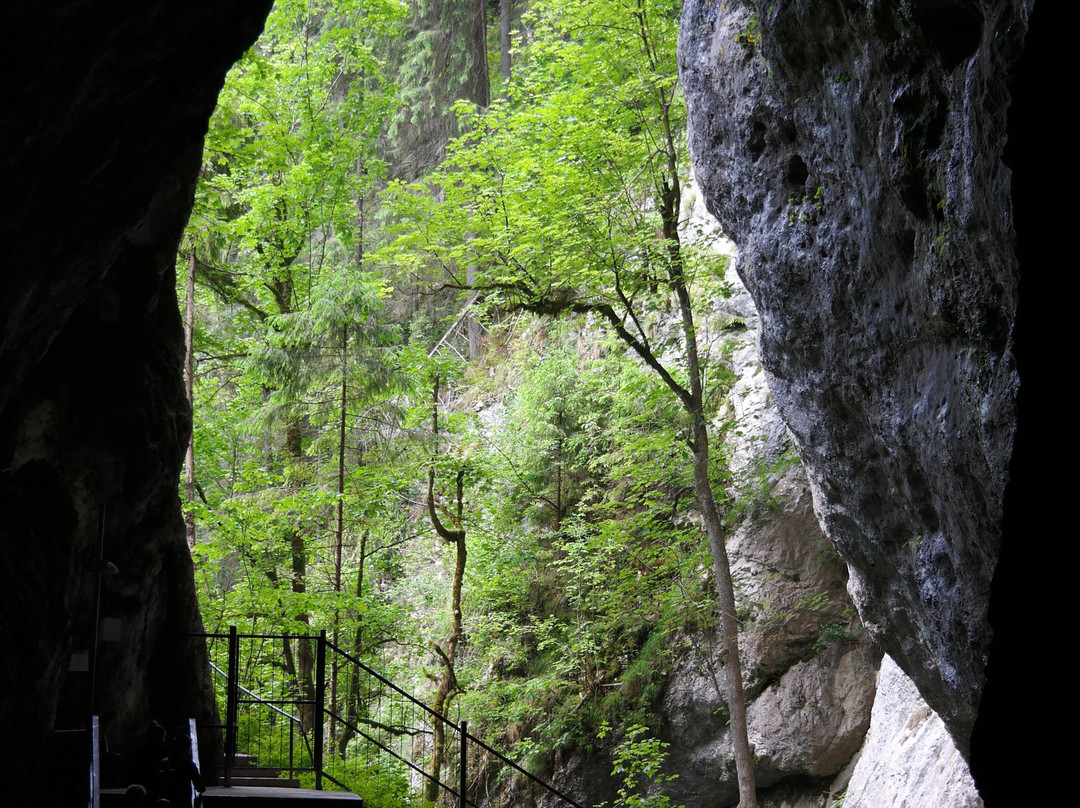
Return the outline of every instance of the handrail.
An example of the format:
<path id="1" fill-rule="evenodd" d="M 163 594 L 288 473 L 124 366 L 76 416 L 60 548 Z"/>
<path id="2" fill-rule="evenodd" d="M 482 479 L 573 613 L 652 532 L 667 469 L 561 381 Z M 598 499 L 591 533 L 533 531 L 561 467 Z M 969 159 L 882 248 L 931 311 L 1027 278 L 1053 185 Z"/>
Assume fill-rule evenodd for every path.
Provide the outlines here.
<path id="1" fill-rule="evenodd" d="M 585 808 L 546 782 L 538 778 L 481 740 L 456 725 L 444 716 L 440 715 L 425 704 L 392 683 L 384 677 L 348 653 L 331 642 L 327 641 L 328 647 L 414 704 L 424 709 L 429 714 L 477 744 L 504 764 L 509 766 L 532 782 L 542 787 L 552 794 L 575 808 Z M 349 724 L 335 715 L 335 717 L 355 732 L 368 736 L 356 727 Z M 440 782 L 439 785 L 455 796 L 459 796 L 452 788 Z M 396 757 L 401 758 L 390 750 L 385 750 Z M 426 772 L 422 772 L 427 777 L 431 778 Z"/>
<path id="2" fill-rule="evenodd" d="M 249 696 L 256 702 L 268 707 L 273 711 L 281 715 L 300 726 L 303 734 L 302 723 L 298 716 L 288 713 L 275 705 L 279 703 L 292 703 L 290 702 L 274 702 L 266 700 L 237 682 L 237 687 L 240 691 Z M 208 664 L 215 672 L 224 678 L 228 678 L 227 673 L 217 666 L 212 661 Z"/>
<path id="3" fill-rule="evenodd" d="M 188 734 L 191 757 L 191 761 L 197 774 L 198 774 L 201 781 L 202 775 L 198 741 L 195 718 L 188 718 Z M 199 792 L 195 785 L 194 780 L 190 785 L 189 806 L 194 806 L 198 797 Z"/>
<path id="4" fill-rule="evenodd" d="M 295 702 L 276 702 L 265 699 L 242 685 L 237 681 L 230 682 L 229 674 L 210 661 L 209 665 L 214 672 L 225 679 L 227 683 L 249 697 L 249 703 L 265 707 L 282 716 L 290 723 L 289 750 L 289 772 L 290 778 L 295 771 L 307 771 L 307 768 L 294 765 L 293 743 L 293 735 L 292 728 L 298 728 L 310 761 L 314 761 L 314 757 L 311 742 L 300 718 L 278 707 L 278 703 L 297 703 Z M 226 768 L 226 785 L 231 785 L 231 780 L 233 761 L 229 759 L 227 753 Z M 230 668 L 235 667 L 230 659 Z"/>
<path id="5" fill-rule="evenodd" d="M 325 631 L 317 635 L 275 634 L 239 634 L 233 626 L 228 634 L 206 633 L 195 635 L 215 639 L 229 639 L 229 674 L 210 661 L 212 670 L 229 681 L 231 687 L 247 696 L 255 703 L 267 707 L 299 727 L 313 765 L 317 789 L 321 789 L 321 781 L 324 777 L 342 789 L 348 787 L 322 767 L 321 742 L 317 745 L 318 753 L 312 749 L 311 741 L 301 719 L 276 705 L 286 703 L 311 705 L 315 712 L 313 727 L 321 730 L 328 719 L 375 746 L 455 798 L 459 806 L 476 805 L 463 794 L 467 742 L 475 743 L 493 758 L 572 808 L 585 807 L 530 772 L 467 731 L 467 723 L 462 721 L 460 727 L 328 639 Z M 378 682 L 392 696 L 399 696 L 432 721 L 439 721 L 458 734 L 460 745 L 460 771 L 462 786 L 455 789 L 388 746 L 366 730 L 335 712 L 334 707 L 325 705 L 325 682 L 316 682 L 315 700 L 291 699 L 287 701 L 272 701 L 265 699 L 239 683 L 238 643 L 239 639 L 252 640 L 290 640 L 313 641 L 317 643 L 317 674 L 325 678 L 326 665 L 325 652 L 327 648 L 358 670 Z M 381 727 L 391 734 L 410 734 L 401 728 L 369 722 L 374 727 Z M 230 695 L 231 704 L 236 704 L 236 696 Z"/>
<path id="6" fill-rule="evenodd" d="M 98 715 L 92 715 L 90 721 L 90 737 L 91 755 L 89 778 L 89 808 L 100 808 L 101 775 L 100 770 L 101 763 L 100 754 L 100 719 Z"/>

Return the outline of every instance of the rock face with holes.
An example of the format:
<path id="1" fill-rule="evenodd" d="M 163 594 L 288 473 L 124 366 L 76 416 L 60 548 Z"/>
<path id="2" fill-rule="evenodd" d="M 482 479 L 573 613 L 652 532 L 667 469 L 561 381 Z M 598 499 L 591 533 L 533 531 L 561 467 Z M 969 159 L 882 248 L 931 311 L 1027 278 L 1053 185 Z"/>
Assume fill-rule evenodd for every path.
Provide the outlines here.
<path id="1" fill-rule="evenodd" d="M 908 672 L 966 755 L 981 695 L 991 635 L 986 612 L 1002 534 L 1004 499 L 1016 424 L 1017 370 L 1013 350 L 1019 276 L 1008 169 L 1002 161 L 1010 96 L 1006 81 L 1022 47 L 1030 4 L 1019 2 L 854 2 L 847 0 L 723 3 L 687 0 L 680 42 L 680 68 L 689 106 L 693 164 L 710 209 L 740 249 L 739 270 L 760 314 L 762 359 L 776 401 L 808 471 L 818 519 L 851 572 L 850 589 L 870 634 Z"/>
<path id="2" fill-rule="evenodd" d="M 174 288 L 175 250 L 192 201 L 204 133 L 226 70 L 260 32 L 270 3 L 155 0 L 136 10 L 117 2 L 6 3 L 0 13 L 0 29 L 9 34 L 1 80 L 0 167 L 7 189 L 0 202 L 0 231 L 4 260 L 0 283 L 0 673 L 0 754 L 12 776 L 4 791 L 13 804 L 36 804 L 44 783 L 58 805 L 65 799 L 59 761 L 50 759 L 53 731 L 85 726 L 90 711 L 100 715 L 112 751 L 135 749 L 147 719 L 209 718 L 213 713 L 202 644 L 185 637 L 200 625 L 177 493 L 177 476 L 191 423 L 182 388 L 183 341 Z"/>

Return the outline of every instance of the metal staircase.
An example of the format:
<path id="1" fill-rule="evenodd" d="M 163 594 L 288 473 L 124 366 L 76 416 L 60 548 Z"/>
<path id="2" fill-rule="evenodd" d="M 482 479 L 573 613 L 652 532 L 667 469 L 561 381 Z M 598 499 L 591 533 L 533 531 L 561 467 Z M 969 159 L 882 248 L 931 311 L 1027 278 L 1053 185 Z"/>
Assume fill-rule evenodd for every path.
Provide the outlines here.
<path id="1" fill-rule="evenodd" d="M 480 808 L 489 784 L 498 783 L 503 794 L 512 794 L 514 808 L 582 808 L 580 804 L 538 778 L 468 732 L 467 722 L 451 722 L 327 639 L 325 631 L 316 636 L 240 634 L 232 627 L 228 634 L 198 635 L 209 639 L 217 692 L 225 723 L 200 729 L 220 732 L 216 747 L 225 749 L 217 771 L 207 771 L 216 764 L 203 758 L 203 780 L 221 783 L 197 794 L 192 787 L 190 804 L 212 808 L 362 807 L 364 801 L 356 792 L 375 781 L 398 787 L 394 794 L 397 804 L 434 806 L 421 797 L 425 783 L 435 783 L 439 796 L 434 804 L 454 808 Z M 64 804 L 94 808 L 125 805 L 124 788 L 101 789 L 102 751 L 97 717 L 92 715 L 87 729 L 70 733 L 75 756 L 83 760 L 81 784 Z M 314 664 L 310 687 L 301 686 L 280 662 L 306 642 Z M 447 741 L 439 765 L 433 765 L 433 731 L 440 722 Z M 201 760 L 194 718 L 186 726 L 193 762 Z"/>
<path id="2" fill-rule="evenodd" d="M 453 723 L 327 639 L 325 630 L 317 635 L 240 634 L 234 626 L 227 634 L 208 634 L 220 708 L 224 706 L 223 749 L 221 788 L 208 789 L 203 802 L 211 808 L 231 793 L 238 796 L 255 761 L 277 776 L 259 781 L 261 791 L 279 791 L 279 795 L 260 795 L 259 799 L 284 799 L 282 792 L 305 793 L 343 794 L 376 780 L 400 789 L 403 804 L 417 804 L 426 780 L 436 783 L 440 804 L 462 808 L 481 805 L 483 784 L 510 778 L 516 808 L 532 808 L 542 803 L 547 808 L 579 808 L 583 807 L 469 733 L 466 722 Z M 312 660 L 310 685 L 280 663 L 283 658 Z M 447 741 L 439 766 L 432 765 L 434 727 L 441 722 Z M 310 788 L 266 788 L 296 782 Z"/>

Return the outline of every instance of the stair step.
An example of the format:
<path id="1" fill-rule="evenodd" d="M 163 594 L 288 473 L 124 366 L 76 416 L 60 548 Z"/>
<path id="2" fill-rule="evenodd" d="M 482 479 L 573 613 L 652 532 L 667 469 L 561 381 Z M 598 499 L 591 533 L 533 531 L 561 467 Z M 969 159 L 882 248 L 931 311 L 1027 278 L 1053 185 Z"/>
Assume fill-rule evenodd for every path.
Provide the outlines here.
<path id="1" fill-rule="evenodd" d="M 363 800 L 357 795 L 347 792 L 319 791 L 304 789 L 241 786 L 223 787 L 209 787 L 203 795 L 203 808 L 293 808 L 362 808 Z"/>
<path id="2" fill-rule="evenodd" d="M 252 766 L 248 767 L 238 767 L 233 769 L 233 777 L 244 777 L 275 778 L 280 776 L 282 770 L 275 767 L 267 767 Z"/>
<path id="3" fill-rule="evenodd" d="M 269 772 L 265 774 L 255 774 L 244 772 L 238 776 L 235 772 L 232 777 L 232 787 L 292 788 L 299 789 L 300 783 L 299 779 L 281 778 L 274 772 Z"/>

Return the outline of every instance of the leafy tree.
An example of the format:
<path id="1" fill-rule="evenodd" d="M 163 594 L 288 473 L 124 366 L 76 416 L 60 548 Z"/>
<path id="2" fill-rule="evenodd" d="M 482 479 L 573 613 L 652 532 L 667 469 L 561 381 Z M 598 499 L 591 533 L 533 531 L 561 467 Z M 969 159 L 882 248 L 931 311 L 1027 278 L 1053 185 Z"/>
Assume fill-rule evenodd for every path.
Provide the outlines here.
<path id="1" fill-rule="evenodd" d="M 692 454 L 693 486 L 711 548 L 727 662 L 727 693 L 742 808 L 756 805 L 738 642 L 738 624 L 721 514 L 713 488 L 709 423 L 725 377 L 702 359 L 691 292 L 710 281 L 710 263 L 680 231 L 682 182 L 687 160 L 682 138 L 684 120 L 676 68 L 677 6 L 658 0 L 626 0 L 614 3 L 591 0 L 534 3 L 536 40 L 523 54 L 511 101 L 474 114 L 469 132 L 457 140 L 445 164 L 422 186 L 393 188 L 395 208 L 403 224 L 395 252 L 397 260 L 411 271 L 434 266 L 444 275 L 435 282 L 463 289 L 482 289 L 502 306 L 545 314 L 585 313 L 601 320 L 659 377 L 682 407 L 685 440 Z M 682 325 L 676 334 L 663 333 L 648 314 L 673 306 Z"/>
<path id="2" fill-rule="evenodd" d="M 627 728 L 625 737 L 616 747 L 613 774 L 622 776 L 616 808 L 668 808 L 670 801 L 665 795 L 641 795 L 641 789 L 650 784 L 660 784 L 677 779 L 678 775 L 663 774 L 662 765 L 667 756 L 669 744 L 647 736 L 647 728 L 638 724 Z M 606 724 L 601 731 L 601 738 L 610 731 Z"/>
<path id="3" fill-rule="evenodd" d="M 349 389 L 369 390 L 380 373 L 365 348 L 378 342 L 372 322 L 384 291 L 363 267 L 364 202 L 383 170 L 375 146 L 392 98 L 374 51 L 381 38 L 389 35 L 404 10 L 395 0 L 285 0 L 274 7 L 263 36 L 228 75 L 207 139 L 204 172 L 190 229 L 199 281 L 216 299 L 211 327 L 218 333 L 224 370 L 218 402 L 237 406 L 239 398 L 264 433 L 243 448 L 244 484 L 230 489 L 227 507 L 260 524 L 259 537 L 247 541 L 262 561 L 257 568 L 274 590 L 258 611 L 268 617 L 273 603 L 286 630 L 307 632 L 313 612 L 340 614 L 310 587 L 317 537 L 330 533 L 330 516 L 336 509 L 331 592 L 342 594 L 346 432 Z M 309 642 L 284 645 L 285 664 L 302 692 L 311 698 L 314 657 Z M 337 434 L 335 486 L 329 487 L 318 462 L 331 434 Z M 261 508 L 273 509 L 266 518 L 254 512 Z"/>

